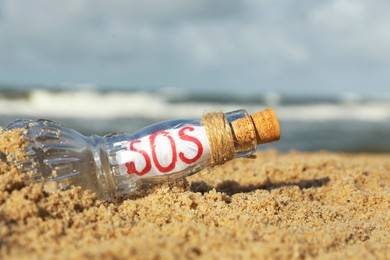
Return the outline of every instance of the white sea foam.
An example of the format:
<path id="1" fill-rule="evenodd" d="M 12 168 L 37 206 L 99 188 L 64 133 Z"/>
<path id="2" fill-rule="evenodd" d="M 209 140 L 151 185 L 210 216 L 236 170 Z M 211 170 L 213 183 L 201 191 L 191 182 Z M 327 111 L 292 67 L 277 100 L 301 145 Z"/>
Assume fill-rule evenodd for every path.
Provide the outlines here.
<path id="1" fill-rule="evenodd" d="M 75 91 L 56 92 L 44 90 L 33 90 L 26 97 L 10 99 L 0 96 L 0 115 L 9 115 L 21 117 L 43 117 L 97 118 L 137 117 L 158 119 L 198 117 L 206 112 L 215 111 L 230 111 L 242 108 L 246 109 L 251 113 L 261 110 L 272 104 L 281 120 L 321 121 L 328 120 L 350 120 L 373 121 L 377 122 L 390 120 L 390 103 L 388 99 L 361 102 L 361 100 L 350 96 L 339 102 L 328 103 L 324 102 L 284 105 L 282 99 L 275 94 L 266 96 L 267 100 L 272 100 L 258 105 L 241 99 L 236 102 L 225 103 L 201 102 L 190 101 L 186 102 L 169 102 L 169 93 L 135 92 L 99 92 L 91 90 L 87 91 Z"/>
<path id="2" fill-rule="evenodd" d="M 201 105 L 197 103 L 182 103 L 172 104 L 163 95 L 144 92 L 134 92 L 130 93 L 122 92 L 113 92 L 105 93 L 89 91 L 79 91 L 53 92 L 42 90 L 34 90 L 29 94 L 28 98 L 12 99 L 0 98 L 0 114 L 7 115 L 40 116 L 45 116 L 85 118 L 135 117 L 162 118 L 199 115 L 208 110 L 214 110 L 219 108 L 214 104 Z M 226 108 L 231 109 L 228 104 Z"/>

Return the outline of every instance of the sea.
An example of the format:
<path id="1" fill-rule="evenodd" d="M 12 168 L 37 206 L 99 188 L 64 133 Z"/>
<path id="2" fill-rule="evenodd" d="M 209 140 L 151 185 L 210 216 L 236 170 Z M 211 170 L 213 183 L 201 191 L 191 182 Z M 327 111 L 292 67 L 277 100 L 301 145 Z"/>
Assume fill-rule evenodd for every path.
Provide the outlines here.
<path id="1" fill-rule="evenodd" d="M 23 87 L 4 86 L 0 88 L 0 124 L 3 128 L 16 119 L 21 118 L 37 119 L 42 118 L 54 120 L 74 129 L 87 136 L 92 134 L 103 135 L 115 132 L 126 132 L 131 133 L 156 122 L 172 119 L 187 118 L 199 118 L 207 112 L 227 112 L 245 108 L 250 114 L 270 107 L 274 109 L 280 121 L 281 129 L 281 141 L 259 146 L 259 150 L 274 149 L 284 152 L 293 150 L 302 151 L 314 151 L 323 150 L 358 153 L 390 153 L 390 95 L 366 96 L 355 93 L 346 93 L 334 95 L 322 95 L 282 94 L 273 92 L 250 94 L 203 92 L 185 90 L 178 88 L 139 89 L 135 88 L 127 89 L 100 87 L 85 85 L 70 86 L 46 87 L 45 86 Z"/>

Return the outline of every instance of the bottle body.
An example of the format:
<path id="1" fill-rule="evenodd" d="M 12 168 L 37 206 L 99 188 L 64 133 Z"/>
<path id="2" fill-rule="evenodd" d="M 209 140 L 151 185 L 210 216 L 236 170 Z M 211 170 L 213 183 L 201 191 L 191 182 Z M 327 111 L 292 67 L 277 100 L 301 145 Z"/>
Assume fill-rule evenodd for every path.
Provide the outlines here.
<path id="1" fill-rule="evenodd" d="M 89 137 L 85 137 L 76 131 L 55 122 L 44 120 L 17 120 L 6 129 L 22 128 L 26 130 L 26 136 L 30 141 L 26 152 L 27 156 L 26 160 L 17 162 L 19 169 L 25 172 L 30 172 L 30 179 L 34 182 L 43 182 L 46 189 L 50 191 L 66 189 L 73 185 L 96 192 L 99 197 L 109 200 L 115 196 L 135 191 L 142 184 L 163 182 L 175 180 L 196 173 L 212 163 L 213 154 L 215 150 L 212 142 L 218 134 L 210 138 L 210 131 L 201 120 L 189 120 L 184 119 L 161 122 L 142 129 L 133 134 L 115 133 L 102 137 L 94 135 Z M 251 137 L 251 140 L 243 145 L 237 145 L 236 138 L 233 134 L 230 143 L 234 150 L 234 157 L 240 157 L 252 155 L 256 149 L 256 137 Z M 245 110 L 238 110 L 230 113 L 224 114 L 227 130 L 230 131 L 238 120 L 249 117 Z M 222 142 L 219 149 L 224 150 L 226 143 Z M 247 120 L 249 127 L 253 127 L 251 120 Z"/>
<path id="2" fill-rule="evenodd" d="M 80 186 L 84 189 L 88 189 L 93 191 L 101 197 L 105 197 L 96 173 L 96 164 L 91 150 L 94 146 L 89 139 L 76 131 L 60 124 L 49 120 L 16 120 L 5 129 L 7 130 L 16 129 L 20 129 L 24 130 L 24 134 L 28 141 L 28 145 L 25 152 L 27 157 L 24 160 L 15 162 L 20 172 L 26 173 L 30 182 L 43 183 L 46 191 L 64 190 L 74 185 Z"/>

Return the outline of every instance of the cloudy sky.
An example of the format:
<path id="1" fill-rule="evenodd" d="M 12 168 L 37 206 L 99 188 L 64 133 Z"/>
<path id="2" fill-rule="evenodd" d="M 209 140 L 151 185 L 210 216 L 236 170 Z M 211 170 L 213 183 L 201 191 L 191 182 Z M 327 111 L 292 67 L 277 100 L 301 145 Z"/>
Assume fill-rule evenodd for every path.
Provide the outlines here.
<path id="1" fill-rule="evenodd" d="M 66 0 L 61 1 L 41 0 L 0 0 L 0 83 L 31 84 L 86 83 L 109 86 L 164 87 L 177 87 L 202 90 L 257 91 L 328 93 L 343 92 L 390 93 L 390 0 L 341 0 L 325 1 L 301 0 L 297 1 L 283 0 L 141 0 Z"/>

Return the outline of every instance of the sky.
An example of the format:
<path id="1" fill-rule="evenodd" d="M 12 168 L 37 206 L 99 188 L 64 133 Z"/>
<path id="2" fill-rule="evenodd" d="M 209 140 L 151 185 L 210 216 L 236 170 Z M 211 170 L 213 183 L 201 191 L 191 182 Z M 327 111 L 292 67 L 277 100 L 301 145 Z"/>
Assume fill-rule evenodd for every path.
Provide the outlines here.
<path id="1" fill-rule="evenodd" d="M 295 1 L 285 0 L 147 0 L 140 1 L 128 0 L 65 0 L 61 1 L 41 0 L 0 0 L 0 84 L 11 84 L 31 86 L 86 83 L 102 86 L 151 88 L 172 87 L 203 91 L 261 92 L 306 93 L 320 94 L 325 93 L 354 92 L 379 95 L 390 92 L 390 0 L 334 0 L 327 1 L 299 0 Z"/>

